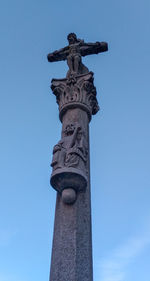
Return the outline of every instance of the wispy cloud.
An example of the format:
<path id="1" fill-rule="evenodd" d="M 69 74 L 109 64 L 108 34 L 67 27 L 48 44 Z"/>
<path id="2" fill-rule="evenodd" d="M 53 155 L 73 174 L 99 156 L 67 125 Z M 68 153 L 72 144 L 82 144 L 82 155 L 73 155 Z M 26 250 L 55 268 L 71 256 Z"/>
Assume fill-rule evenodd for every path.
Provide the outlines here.
<path id="1" fill-rule="evenodd" d="M 108 257 L 104 258 L 97 264 L 97 268 L 99 272 L 99 276 L 96 281 L 125 281 L 125 277 L 127 269 L 128 266 L 141 254 L 148 245 L 150 245 L 150 225 L 147 225 L 147 226 L 143 232 L 138 235 L 128 238 L 126 242 L 122 245 L 118 247 L 114 250 L 112 252 Z"/>

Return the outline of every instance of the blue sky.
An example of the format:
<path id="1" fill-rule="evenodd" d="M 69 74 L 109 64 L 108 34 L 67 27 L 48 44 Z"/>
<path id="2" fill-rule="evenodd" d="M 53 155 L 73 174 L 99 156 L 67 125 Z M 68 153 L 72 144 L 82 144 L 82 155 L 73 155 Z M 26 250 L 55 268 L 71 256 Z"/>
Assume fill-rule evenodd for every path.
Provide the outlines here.
<path id="1" fill-rule="evenodd" d="M 68 67 L 65 62 L 60 62 L 51 64 L 47 62 L 46 54 L 67 44 L 66 36 L 70 32 L 75 32 L 80 39 L 84 38 L 85 42 L 107 41 L 109 45 L 109 52 L 84 58 L 83 62 L 95 73 L 95 84 L 101 111 L 92 120 L 90 126 L 92 208 L 93 244 L 94 281 L 150 281 L 150 271 L 149 267 L 150 253 L 150 176 L 149 172 L 150 160 L 150 133 L 149 129 L 150 115 L 149 107 L 150 101 L 150 50 L 150 38 L 149 34 L 150 26 L 150 0 L 114 0 L 98 1 L 80 0 L 75 1 L 63 0 L 54 1 L 24 0 L 5 1 L 1 0 L 0 15 L 0 27 L 1 35 L 0 54 L 1 60 L 0 75 L 1 79 L 0 86 L 1 101 L 0 106 L 1 156 L 0 167 L 1 171 L 0 184 L 1 188 L 0 205 L 1 218 L 0 223 L 0 281 L 48 281 L 53 230 L 55 202 L 56 194 L 49 184 L 51 155 L 53 146 L 60 139 L 61 125 L 58 118 L 58 109 L 53 95 L 49 87 L 51 78 L 64 78 Z"/>

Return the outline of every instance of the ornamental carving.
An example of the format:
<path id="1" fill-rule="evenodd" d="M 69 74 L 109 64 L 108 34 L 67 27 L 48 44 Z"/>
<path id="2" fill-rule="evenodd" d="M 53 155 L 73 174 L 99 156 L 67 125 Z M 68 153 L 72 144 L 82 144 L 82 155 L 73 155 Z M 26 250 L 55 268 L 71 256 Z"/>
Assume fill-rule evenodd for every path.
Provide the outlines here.
<path id="1" fill-rule="evenodd" d="M 89 121 L 91 118 L 92 113 L 93 115 L 97 113 L 99 109 L 99 108 L 96 96 L 96 89 L 93 83 L 93 72 L 88 72 L 90 73 L 76 76 L 70 75 L 71 76 L 67 79 L 53 79 L 52 82 L 51 88 L 53 92 L 56 97 L 56 100 L 59 106 L 60 120 L 62 121 L 63 114 L 69 109 L 72 108 L 77 108 L 77 107 L 81 108 L 86 111 L 89 117 Z"/>
<path id="2" fill-rule="evenodd" d="M 80 125 L 77 123 L 75 124 L 68 124 L 63 132 L 63 135 L 61 140 L 54 146 L 53 151 L 53 157 L 51 165 L 53 168 L 53 172 L 57 169 L 61 169 L 65 167 L 71 168 L 69 167 L 77 168 L 82 170 L 86 170 L 87 152 L 87 147 L 83 130 Z"/>
<path id="3" fill-rule="evenodd" d="M 88 154 L 87 143 L 84 130 L 78 122 L 77 122 L 67 124 L 66 125 L 62 133 L 62 137 L 60 141 L 54 146 L 53 151 L 53 156 L 51 165 L 53 169 L 51 177 L 51 184 L 57 191 L 61 193 L 64 189 L 68 188 L 72 188 L 77 191 L 81 191 L 85 190 L 87 183 L 87 171 L 88 173 L 87 164 L 87 158 Z"/>

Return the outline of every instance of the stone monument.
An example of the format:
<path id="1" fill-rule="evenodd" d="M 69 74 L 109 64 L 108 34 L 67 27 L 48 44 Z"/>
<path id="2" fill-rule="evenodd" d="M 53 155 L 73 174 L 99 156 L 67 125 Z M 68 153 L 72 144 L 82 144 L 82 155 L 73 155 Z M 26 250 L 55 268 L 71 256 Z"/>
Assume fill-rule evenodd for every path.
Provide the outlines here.
<path id="1" fill-rule="evenodd" d="M 65 79 L 52 79 L 51 89 L 56 97 L 56 100 L 59 107 L 59 117 L 62 124 L 61 140 L 53 147 L 53 156 L 51 164 L 52 168 L 52 173 L 50 181 L 51 185 L 57 192 L 57 197 L 55 215 L 55 220 L 53 241 L 50 276 L 50 281 L 93 281 L 92 260 L 91 216 L 90 176 L 89 153 L 89 123 L 92 116 L 98 112 L 99 108 L 96 96 L 96 89 L 93 82 L 93 72 L 90 72 L 86 66 L 82 62 L 82 56 L 101 53 L 108 50 L 107 42 L 86 43 L 82 40 L 77 38 L 76 34 L 70 33 L 67 38 L 69 43 L 66 47 L 49 54 L 47 57 L 49 62 L 53 62 L 57 61 L 66 60 L 69 68 Z"/>

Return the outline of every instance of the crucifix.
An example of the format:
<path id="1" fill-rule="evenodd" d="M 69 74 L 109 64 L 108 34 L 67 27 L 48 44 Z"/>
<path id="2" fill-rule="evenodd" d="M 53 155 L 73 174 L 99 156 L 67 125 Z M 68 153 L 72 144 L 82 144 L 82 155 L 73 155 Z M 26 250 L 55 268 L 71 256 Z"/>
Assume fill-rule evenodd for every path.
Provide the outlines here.
<path id="1" fill-rule="evenodd" d="M 75 33 L 70 33 L 67 38 L 69 43 L 66 47 L 49 54 L 47 57 L 49 62 L 53 62 L 57 61 L 66 60 L 69 68 L 65 79 L 52 79 L 51 89 L 56 97 L 56 100 L 59 107 L 59 117 L 62 124 L 62 130 L 60 139 L 53 149 L 53 155 L 51 164 L 52 172 L 50 182 L 53 188 L 57 191 L 57 195 L 55 215 L 55 220 L 53 242 L 51 262 L 50 281 L 93 281 L 92 252 L 91 219 L 90 173 L 89 152 L 89 123 L 93 115 L 97 113 L 99 108 L 96 96 L 96 89 L 93 82 L 94 81 L 93 74 L 82 62 L 82 56 L 97 54 L 108 50 L 107 42 L 85 43 L 84 40 L 78 39 Z"/>
<path id="2" fill-rule="evenodd" d="M 67 60 L 67 65 L 68 63 L 69 70 L 67 74 L 67 77 L 72 74 L 73 75 L 85 74 L 89 72 L 88 68 L 82 63 L 82 56 L 93 55 L 91 54 L 96 54 L 107 51 L 108 50 L 108 46 L 106 42 L 86 43 L 85 44 L 84 40 L 78 39 L 75 33 L 70 33 L 67 38 L 69 43 L 69 45 L 59 50 L 57 50 L 52 53 L 48 54 L 48 61 L 50 62 L 54 62 L 63 60 Z"/>

